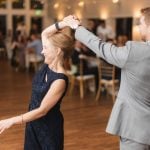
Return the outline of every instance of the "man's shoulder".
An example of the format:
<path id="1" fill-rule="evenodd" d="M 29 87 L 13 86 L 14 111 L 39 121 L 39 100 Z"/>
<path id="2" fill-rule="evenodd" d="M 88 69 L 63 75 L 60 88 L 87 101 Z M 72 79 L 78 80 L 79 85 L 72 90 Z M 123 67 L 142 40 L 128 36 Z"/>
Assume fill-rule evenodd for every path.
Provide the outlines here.
<path id="1" fill-rule="evenodd" d="M 146 42 L 138 41 L 128 41 L 126 44 L 126 45 L 128 48 L 129 50 L 130 48 L 129 59 L 133 61 L 133 60 L 136 61 L 142 60 L 143 58 L 150 57 L 150 47 Z"/>
<path id="2" fill-rule="evenodd" d="M 129 41 L 125 43 L 127 44 L 126 45 L 129 49 L 134 50 L 149 50 L 150 46 L 145 42 L 139 41 Z"/>
<path id="3" fill-rule="evenodd" d="M 147 43 L 142 41 L 129 41 L 125 44 L 127 45 L 136 46 L 147 46 Z"/>

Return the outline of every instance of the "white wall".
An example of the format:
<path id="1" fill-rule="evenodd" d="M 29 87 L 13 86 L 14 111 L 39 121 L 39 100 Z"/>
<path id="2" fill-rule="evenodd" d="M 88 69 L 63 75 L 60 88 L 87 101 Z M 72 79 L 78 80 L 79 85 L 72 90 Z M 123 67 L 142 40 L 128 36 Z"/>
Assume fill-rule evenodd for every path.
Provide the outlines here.
<path id="1" fill-rule="evenodd" d="M 76 14 L 79 18 L 84 20 L 88 18 L 96 18 L 105 19 L 107 24 L 111 25 L 115 32 L 115 18 L 132 17 L 133 17 L 133 40 L 140 40 L 140 37 L 138 33 L 137 34 L 138 30 L 135 24 L 135 20 L 140 16 L 140 12 L 141 8 L 150 7 L 150 0 L 119 0 L 119 3 L 114 4 L 112 1 L 112 0 L 82 0 L 83 1 L 84 1 L 84 5 L 83 7 L 79 7 L 78 4 L 81 0 L 53 0 L 47 0 L 49 9 L 48 13 L 51 18 L 56 18 L 59 20 L 60 20 L 64 17 L 70 14 Z M 59 3 L 60 4 L 58 8 L 56 9 L 53 8 L 53 7 L 55 3 Z"/>
<path id="2" fill-rule="evenodd" d="M 113 20 L 117 17 L 133 17 L 136 21 L 136 19 L 140 14 L 140 10 L 141 8 L 150 6 L 150 0 L 122 0 L 117 4 L 112 3 L 112 0 L 82 0 L 85 4 L 83 7 L 79 7 L 78 4 L 81 0 L 45 0 L 45 3 L 44 8 L 40 16 L 38 17 L 43 17 L 43 27 L 45 27 L 54 22 L 54 19 L 61 19 L 65 16 L 66 16 L 70 14 L 76 14 L 79 18 L 83 19 L 92 18 L 97 18 L 106 19 L 107 23 L 111 25 L 115 30 L 115 20 Z M 7 30 L 12 28 L 12 16 L 15 15 L 24 15 L 25 17 L 25 22 L 27 27 L 27 31 L 29 31 L 31 18 L 33 16 L 35 16 L 35 10 L 31 10 L 29 7 L 29 0 L 25 0 L 26 4 L 25 5 L 25 9 L 19 9 L 21 10 L 13 9 L 11 7 L 11 0 L 6 0 L 7 2 L 7 9 L 0 9 L 0 14 L 2 15 L 6 15 L 7 21 Z M 54 10 L 53 5 L 57 2 L 60 4 L 58 8 Z"/>
<path id="3" fill-rule="evenodd" d="M 59 18 L 59 16 L 65 16 L 69 14 L 75 13 L 75 14 L 79 15 L 80 18 L 101 18 L 103 19 L 121 17 L 127 17 L 131 16 L 135 17 L 139 16 L 141 8 L 150 6 L 150 0 L 120 0 L 120 2 L 116 4 L 112 3 L 112 0 L 82 0 L 86 4 L 82 7 L 80 7 L 79 8 L 78 3 L 80 0 L 47 0 L 49 5 L 49 15 L 55 18 Z M 56 2 L 60 3 L 60 6 L 56 9 L 53 8 L 53 6 Z M 68 6 L 70 6 L 70 9 L 68 9 Z"/>

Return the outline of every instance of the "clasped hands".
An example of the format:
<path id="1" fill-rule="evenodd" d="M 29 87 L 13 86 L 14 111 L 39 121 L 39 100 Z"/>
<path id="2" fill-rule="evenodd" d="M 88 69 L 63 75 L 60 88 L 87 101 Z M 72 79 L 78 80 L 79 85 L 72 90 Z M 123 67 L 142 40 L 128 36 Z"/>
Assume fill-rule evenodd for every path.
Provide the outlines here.
<path id="1" fill-rule="evenodd" d="M 63 21 L 66 25 L 67 26 L 71 27 L 69 28 L 75 29 L 81 24 L 80 20 L 77 18 L 78 17 L 74 15 L 70 15 L 66 17 L 63 19 Z"/>

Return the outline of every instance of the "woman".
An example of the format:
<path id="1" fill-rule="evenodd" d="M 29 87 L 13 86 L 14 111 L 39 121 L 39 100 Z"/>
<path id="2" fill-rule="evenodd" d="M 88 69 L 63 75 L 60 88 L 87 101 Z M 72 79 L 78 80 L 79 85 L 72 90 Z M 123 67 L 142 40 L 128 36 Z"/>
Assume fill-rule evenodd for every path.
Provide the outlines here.
<path id="1" fill-rule="evenodd" d="M 24 150 L 63 150 L 63 137 L 64 139 L 63 130 L 63 117 L 60 111 L 60 107 L 61 101 L 65 94 L 67 89 L 68 81 L 63 64 L 65 59 L 70 56 L 73 44 L 72 38 L 62 32 L 57 30 L 63 28 L 67 25 L 64 21 L 60 21 L 58 27 L 57 23 L 45 29 L 42 33 L 42 38 L 43 48 L 42 53 L 45 58 L 45 63 L 41 69 L 36 75 L 33 80 L 32 87 L 32 93 L 31 100 L 29 106 L 29 112 L 18 116 L 0 121 L 0 134 L 5 130 L 9 128 L 15 124 L 21 124 L 26 123 L 25 138 Z"/>

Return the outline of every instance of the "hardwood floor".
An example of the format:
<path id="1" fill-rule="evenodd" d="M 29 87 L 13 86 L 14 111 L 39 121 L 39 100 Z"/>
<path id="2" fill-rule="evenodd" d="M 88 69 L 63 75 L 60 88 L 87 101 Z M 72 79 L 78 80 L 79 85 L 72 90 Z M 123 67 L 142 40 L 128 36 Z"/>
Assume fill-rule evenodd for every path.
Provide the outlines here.
<path id="1" fill-rule="evenodd" d="M 104 97 L 98 102 L 94 102 L 94 94 L 87 92 L 85 97 L 82 101 L 79 97 L 79 92 L 77 88 L 71 96 L 67 95 L 64 99 L 62 105 L 62 111 L 64 115 L 65 121 L 65 150 L 118 150 L 119 144 L 118 137 L 107 134 L 105 130 L 107 123 L 112 107 L 112 102 L 111 98 Z M 9 64 L 5 61 L 0 60 L 0 120 L 6 118 L 18 115 L 23 113 L 27 111 L 28 106 L 28 102 L 30 98 L 32 77 L 31 73 L 17 72 L 11 68 Z M 16 125 L 9 129 L 0 136 L 0 150 L 23 150 L 24 132 L 24 126 L 20 125 Z"/>

